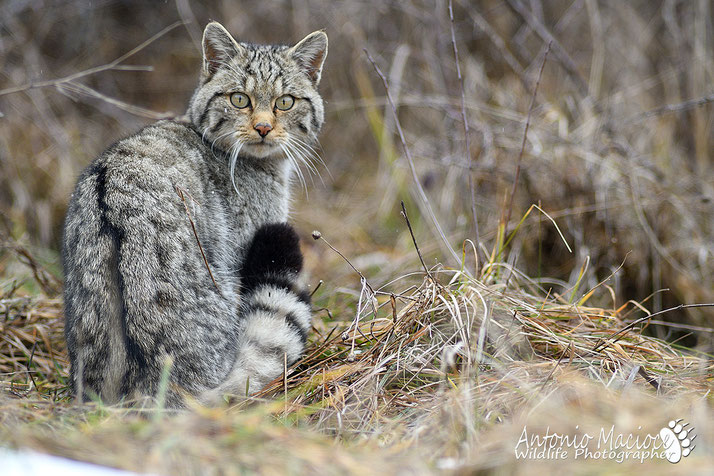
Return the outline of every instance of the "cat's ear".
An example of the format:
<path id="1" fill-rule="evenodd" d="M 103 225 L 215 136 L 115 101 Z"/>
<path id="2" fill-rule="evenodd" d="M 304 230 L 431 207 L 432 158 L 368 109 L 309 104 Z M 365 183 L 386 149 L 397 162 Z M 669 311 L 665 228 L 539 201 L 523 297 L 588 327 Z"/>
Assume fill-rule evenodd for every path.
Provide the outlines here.
<path id="1" fill-rule="evenodd" d="M 222 63 L 226 62 L 237 55 L 242 47 L 237 43 L 226 29 L 219 22 L 211 22 L 206 27 L 203 34 L 202 47 L 203 45 L 203 59 L 204 73 L 210 76 L 216 72 Z"/>
<path id="2" fill-rule="evenodd" d="M 290 54 L 304 69 L 315 85 L 319 83 L 321 76 L 321 72 L 328 50 L 328 38 L 325 32 L 320 30 L 307 35 L 304 39 L 288 50 Z"/>

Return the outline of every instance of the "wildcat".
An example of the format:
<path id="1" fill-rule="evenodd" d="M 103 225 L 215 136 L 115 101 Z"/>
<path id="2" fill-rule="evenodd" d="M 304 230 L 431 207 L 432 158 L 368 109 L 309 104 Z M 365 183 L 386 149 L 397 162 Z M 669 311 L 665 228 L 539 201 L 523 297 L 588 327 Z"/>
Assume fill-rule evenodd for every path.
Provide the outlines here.
<path id="1" fill-rule="evenodd" d="M 81 175 L 69 203 L 64 228 L 62 254 L 65 277 L 65 331 L 71 364 L 71 381 L 78 398 L 98 397 L 109 403 L 141 396 L 156 397 L 163 372 L 168 369 L 167 405 L 182 406 L 185 394 L 211 404 L 226 394 L 244 395 L 261 389 L 301 356 L 311 324 L 310 299 L 301 282 L 302 257 L 296 232 L 287 224 L 291 174 L 299 171 L 297 161 L 308 162 L 324 118 L 323 102 L 317 90 L 328 44 L 325 32 L 314 32 L 292 47 L 239 43 L 217 22 L 207 24 L 203 37 L 203 65 L 198 86 L 183 118 L 156 122 L 107 148 Z"/>

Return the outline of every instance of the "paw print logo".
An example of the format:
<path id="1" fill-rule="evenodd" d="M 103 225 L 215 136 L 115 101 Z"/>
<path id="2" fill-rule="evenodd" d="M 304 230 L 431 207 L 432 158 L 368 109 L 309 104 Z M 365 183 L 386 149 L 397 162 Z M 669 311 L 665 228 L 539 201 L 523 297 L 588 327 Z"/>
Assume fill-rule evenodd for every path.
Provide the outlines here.
<path id="1" fill-rule="evenodd" d="M 664 445 L 666 459 L 671 463 L 678 463 L 682 457 L 687 457 L 695 447 L 692 443 L 696 436 L 693 432 L 694 428 L 687 429 L 689 423 L 681 424 L 682 419 L 670 421 L 667 427 L 662 428 L 659 433 L 661 439 Z"/>

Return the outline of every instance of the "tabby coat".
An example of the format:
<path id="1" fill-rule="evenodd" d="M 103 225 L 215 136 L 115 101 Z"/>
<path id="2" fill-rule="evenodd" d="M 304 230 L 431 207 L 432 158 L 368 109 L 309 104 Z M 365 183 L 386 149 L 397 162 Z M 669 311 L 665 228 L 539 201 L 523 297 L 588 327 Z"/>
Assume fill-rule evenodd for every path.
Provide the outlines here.
<path id="1" fill-rule="evenodd" d="M 163 373 L 168 372 L 167 404 L 180 407 L 186 394 L 213 403 L 226 394 L 244 395 L 259 390 L 302 355 L 310 323 L 309 297 L 299 285 L 302 258 L 296 233 L 287 224 L 291 177 L 300 161 L 311 167 L 312 147 L 323 122 L 323 103 L 317 89 L 327 49 L 327 35 L 315 31 L 293 47 L 256 45 L 236 42 L 220 24 L 212 22 L 204 30 L 202 73 L 185 119 L 158 122 L 112 145 L 81 174 L 68 206 L 63 238 L 66 330 L 74 389 L 80 398 L 97 398 L 110 403 L 141 396 L 156 397 Z"/>

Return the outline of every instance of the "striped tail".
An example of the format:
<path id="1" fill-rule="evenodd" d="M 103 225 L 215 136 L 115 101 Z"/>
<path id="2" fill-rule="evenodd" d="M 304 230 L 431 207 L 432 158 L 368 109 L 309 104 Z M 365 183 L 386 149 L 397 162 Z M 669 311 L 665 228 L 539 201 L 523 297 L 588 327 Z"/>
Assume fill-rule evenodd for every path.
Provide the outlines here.
<path id="1" fill-rule="evenodd" d="M 241 271 L 242 279 L 240 330 L 236 363 L 227 380 L 216 389 L 211 390 L 204 400 L 215 401 L 228 394 L 241 396 L 259 391 L 269 382 L 280 376 L 286 363 L 290 365 L 299 359 L 303 353 L 311 323 L 310 297 L 306 290 L 300 287 L 299 278 L 303 263 L 299 245 L 299 237 L 289 224 L 272 224 L 263 226 L 256 232 L 249 248 Z"/>

